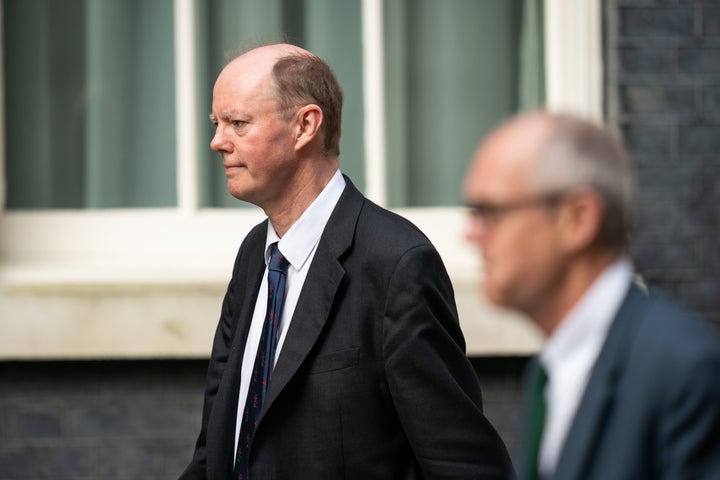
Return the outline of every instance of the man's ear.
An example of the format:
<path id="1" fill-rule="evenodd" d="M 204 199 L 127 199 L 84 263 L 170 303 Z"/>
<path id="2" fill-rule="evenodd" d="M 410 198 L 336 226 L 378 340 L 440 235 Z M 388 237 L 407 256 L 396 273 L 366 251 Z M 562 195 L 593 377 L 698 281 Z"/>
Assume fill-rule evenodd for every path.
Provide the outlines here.
<path id="1" fill-rule="evenodd" d="M 562 248 L 569 252 L 578 252 L 593 244 L 598 237 L 605 213 L 605 205 L 599 194 L 591 189 L 584 188 L 567 193 L 558 207 L 558 226 L 561 230 L 560 240 Z"/>
<path id="2" fill-rule="evenodd" d="M 296 115 L 296 128 L 295 149 L 299 150 L 305 147 L 318 137 L 323 120 L 323 114 L 321 109 L 318 105 L 310 104 L 299 109 Z"/>

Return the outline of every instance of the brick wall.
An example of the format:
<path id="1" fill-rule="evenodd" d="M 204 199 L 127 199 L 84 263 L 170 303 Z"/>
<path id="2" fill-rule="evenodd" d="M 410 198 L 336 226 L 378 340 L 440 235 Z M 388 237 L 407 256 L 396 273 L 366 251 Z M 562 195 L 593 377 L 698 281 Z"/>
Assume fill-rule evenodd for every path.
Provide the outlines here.
<path id="1" fill-rule="evenodd" d="M 715 320 L 720 318 L 720 248 L 717 239 L 720 234 L 720 0 L 610 0 L 605 2 L 606 62 L 606 97 L 610 120 L 618 126 L 636 163 L 638 177 L 637 214 L 633 254 L 640 271 L 651 283 L 659 286 L 686 305 Z"/>
<path id="2" fill-rule="evenodd" d="M 165 479 L 176 478 L 189 457 L 198 429 L 206 361 L 182 361 L 176 362 L 151 361 L 147 362 L 0 362 L 0 480 L 43 479 Z"/>
<path id="3" fill-rule="evenodd" d="M 198 360 L 175 361 L 57 362 L 0 362 L 0 480 L 162 480 L 177 478 L 190 459 L 200 423 L 206 362 Z M 519 379 L 526 360 L 519 358 L 474 358 L 473 363 L 481 380 L 487 414 L 514 453 L 518 438 Z"/>

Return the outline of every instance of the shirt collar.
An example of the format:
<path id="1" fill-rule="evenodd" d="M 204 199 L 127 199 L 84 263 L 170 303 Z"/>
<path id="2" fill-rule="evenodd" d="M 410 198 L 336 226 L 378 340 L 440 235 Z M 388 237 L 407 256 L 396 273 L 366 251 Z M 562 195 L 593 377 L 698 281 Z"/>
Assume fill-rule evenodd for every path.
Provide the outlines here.
<path id="1" fill-rule="evenodd" d="M 301 270 L 305 264 L 319 241 L 323 231 L 346 185 L 344 177 L 338 169 L 327 185 L 282 238 L 278 236 L 271 222 L 268 223 L 265 248 L 265 260 L 267 265 L 269 260 L 271 243 L 279 242 L 278 247 L 284 256 L 295 270 Z"/>
<path id="2" fill-rule="evenodd" d="M 546 342 L 540 354 L 540 362 L 550 373 L 561 366 L 566 359 L 599 339 L 603 339 L 624 299 L 632 280 L 633 268 L 629 259 L 621 258 L 612 264 L 599 276 L 580 300 L 565 317 L 554 334 Z"/>

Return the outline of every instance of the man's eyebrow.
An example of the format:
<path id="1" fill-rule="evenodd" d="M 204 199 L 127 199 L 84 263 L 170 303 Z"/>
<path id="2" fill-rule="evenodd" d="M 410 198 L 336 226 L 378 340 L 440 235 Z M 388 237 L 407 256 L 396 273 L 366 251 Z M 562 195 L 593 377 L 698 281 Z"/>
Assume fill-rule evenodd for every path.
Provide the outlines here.
<path id="1" fill-rule="evenodd" d="M 217 115 L 210 113 L 209 116 L 211 122 L 217 122 L 220 120 L 229 121 L 236 117 L 242 116 L 241 111 L 233 109 L 233 110 L 222 112 Z"/>

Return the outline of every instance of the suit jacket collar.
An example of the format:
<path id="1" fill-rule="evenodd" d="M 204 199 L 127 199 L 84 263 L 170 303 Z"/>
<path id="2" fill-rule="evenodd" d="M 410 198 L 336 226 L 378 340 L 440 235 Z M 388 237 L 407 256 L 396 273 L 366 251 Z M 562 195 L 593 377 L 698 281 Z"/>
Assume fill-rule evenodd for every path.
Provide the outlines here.
<path id="1" fill-rule="evenodd" d="M 637 285 L 632 284 L 624 301 L 608 333 L 607 338 L 594 367 L 591 376 L 567 437 L 557 467 L 555 478 L 559 479 L 584 478 L 588 466 L 604 420 L 612 407 L 616 386 L 623 373 L 623 367 L 626 363 L 637 329 L 638 323 L 633 321 L 646 304 L 647 296 Z"/>

